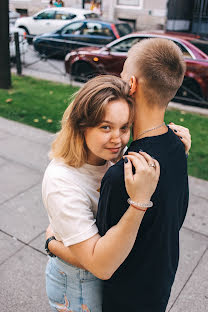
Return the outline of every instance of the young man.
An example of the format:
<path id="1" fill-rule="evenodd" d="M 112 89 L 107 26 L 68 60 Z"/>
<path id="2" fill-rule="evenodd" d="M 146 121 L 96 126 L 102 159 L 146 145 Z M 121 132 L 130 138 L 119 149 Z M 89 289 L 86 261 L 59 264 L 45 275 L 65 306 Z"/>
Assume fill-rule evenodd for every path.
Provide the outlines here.
<path id="1" fill-rule="evenodd" d="M 133 140 L 126 154 L 126 158 L 131 158 L 131 152 L 137 152 L 143 150 L 159 161 L 161 170 L 159 182 L 155 192 L 152 197 L 153 207 L 147 210 L 142 220 L 134 246 L 128 257 L 110 279 L 104 282 L 103 312 L 131 312 L 165 312 L 178 264 L 179 256 L 179 232 L 185 217 L 188 205 L 188 190 L 187 161 L 182 143 L 164 123 L 164 116 L 168 103 L 175 95 L 183 80 L 185 68 L 182 52 L 173 42 L 163 39 L 150 39 L 141 41 L 130 49 L 121 77 L 131 84 L 131 92 L 135 99 L 135 116 L 133 130 Z M 104 235 L 106 231 L 117 223 L 128 208 L 128 195 L 125 188 L 124 177 L 124 163 L 123 159 L 111 167 L 103 178 L 97 218 L 97 223 L 100 235 Z"/>

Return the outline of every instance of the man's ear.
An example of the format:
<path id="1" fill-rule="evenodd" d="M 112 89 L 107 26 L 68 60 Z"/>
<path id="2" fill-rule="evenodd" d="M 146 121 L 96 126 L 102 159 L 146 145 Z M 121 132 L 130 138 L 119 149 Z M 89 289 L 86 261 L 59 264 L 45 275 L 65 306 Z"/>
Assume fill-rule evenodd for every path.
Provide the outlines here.
<path id="1" fill-rule="evenodd" d="M 129 84 L 130 84 L 130 90 L 129 94 L 132 95 L 136 92 L 137 86 L 137 82 L 138 84 L 136 77 L 135 76 L 131 76 Z"/>

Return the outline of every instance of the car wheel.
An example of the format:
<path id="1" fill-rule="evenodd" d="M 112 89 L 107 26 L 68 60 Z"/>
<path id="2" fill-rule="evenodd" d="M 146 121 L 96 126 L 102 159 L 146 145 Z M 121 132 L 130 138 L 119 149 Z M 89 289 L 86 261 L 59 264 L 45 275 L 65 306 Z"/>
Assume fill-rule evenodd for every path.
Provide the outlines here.
<path id="1" fill-rule="evenodd" d="M 72 69 L 72 74 L 71 74 L 74 79 L 74 80 L 78 81 L 85 82 L 92 78 L 96 76 L 96 74 L 93 69 L 89 64 L 84 62 L 79 62 L 81 63 L 75 63 Z"/>
<path id="2" fill-rule="evenodd" d="M 182 102 L 183 104 L 200 106 L 200 102 L 206 101 L 205 100 L 203 97 L 202 92 L 200 86 L 194 79 L 188 78 L 185 77 L 182 85 L 178 91 L 174 100 L 177 102 Z"/>

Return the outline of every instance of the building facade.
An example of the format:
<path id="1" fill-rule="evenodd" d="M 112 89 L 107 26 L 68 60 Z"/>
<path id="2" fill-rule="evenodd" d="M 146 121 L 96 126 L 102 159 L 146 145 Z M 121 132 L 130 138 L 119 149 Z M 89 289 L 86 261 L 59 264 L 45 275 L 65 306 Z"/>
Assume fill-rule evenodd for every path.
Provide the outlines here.
<path id="1" fill-rule="evenodd" d="M 164 26 L 166 21 L 167 5 L 167 0 L 103 0 L 95 0 L 94 3 L 99 3 L 102 14 L 104 18 L 112 20 L 117 19 L 123 20 L 129 22 L 133 26 L 135 30 L 162 29 Z M 47 8 L 49 4 L 49 0 L 10 0 L 10 8 L 17 11 L 23 15 L 31 15 L 39 11 L 40 9 Z M 87 9 L 92 8 L 93 0 L 64 0 L 65 7 L 70 7 L 80 8 L 84 7 Z"/>

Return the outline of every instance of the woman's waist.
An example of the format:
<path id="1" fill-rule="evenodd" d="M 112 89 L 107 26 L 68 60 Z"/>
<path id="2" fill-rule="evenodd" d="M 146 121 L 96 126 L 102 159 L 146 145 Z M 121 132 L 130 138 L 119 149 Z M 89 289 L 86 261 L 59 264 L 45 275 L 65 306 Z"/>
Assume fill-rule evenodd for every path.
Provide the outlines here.
<path id="1" fill-rule="evenodd" d="M 52 258 L 53 261 L 56 266 L 61 271 L 62 271 L 67 274 L 79 276 L 80 279 L 91 279 L 89 280 L 95 279 L 99 279 L 96 277 L 90 272 L 86 270 L 77 262 L 77 264 L 75 263 L 68 263 L 61 259 L 62 258 L 57 257 L 56 258 Z"/>

